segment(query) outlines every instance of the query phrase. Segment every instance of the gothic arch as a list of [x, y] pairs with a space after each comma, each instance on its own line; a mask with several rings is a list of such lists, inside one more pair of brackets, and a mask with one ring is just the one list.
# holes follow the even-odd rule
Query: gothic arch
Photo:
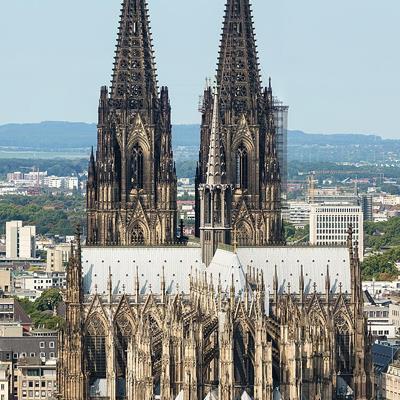
[[137, 142], [130, 150], [129, 165], [128, 169], [129, 175], [129, 181], [132, 189], [143, 189], [145, 182], [145, 154], [142, 146]]
[[134, 122], [134, 126], [132, 130], [128, 133], [127, 144], [127, 150], [130, 151], [136, 143], [142, 148], [146, 155], [150, 153], [151, 148], [147, 132], [139, 113], [137, 115]]
[[234, 367], [235, 365], [234, 372], [236, 385], [241, 385], [241, 390], [250, 389], [251, 395], [254, 387], [254, 374], [255, 340], [254, 335], [248, 324], [240, 318], [234, 325]]
[[97, 312], [91, 315], [90, 315], [85, 324], [84, 332], [85, 336], [85, 345], [84, 349], [85, 353], [85, 359], [87, 363], [86, 367], [88, 372], [89, 386], [92, 386], [97, 380], [106, 379], [107, 371], [107, 357], [106, 350], [107, 328], [107, 324], [103, 317]]
[[115, 359], [117, 386], [117, 394], [120, 398], [126, 396], [127, 390], [127, 384], [126, 377], [128, 376], [127, 371], [128, 360], [127, 362], [129, 341], [133, 336], [135, 332], [135, 325], [130, 316], [129, 310], [124, 307], [121, 307], [114, 320], [115, 344]]
[[149, 232], [147, 227], [143, 222], [138, 220], [135, 220], [130, 223], [128, 228], [127, 231], [127, 238], [128, 244], [138, 246], [147, 244], [149, 241]]
[[232, 144], [232, 149], [234, 154], [242, 143], [246, 149], [249, 153], [253, 153], [255, 149], [255, 148], [251, 132], [248, 126], [247, 121], [242, 120], [239, 127], [234, 136], [234, 138]]
[[338, 372], [345, 375], [351, 371], [353, 367], [352, 356], [353, 338], [353, 334], [351, 324], [347, 317], [344, 313], [339, 311], [334, 317], [334, 323], [336, 342], [336, 346], [335, 351], [336, 355], [337, 369]]
[[250, 168], [249, 161], [249, 152], [246, 146], [241, 142], [240, 144], [234, 152], [235, 156], [235, 183], [236, 187], [243, 189], [247, 189], [249, 182], [249, 172]]
[[235, 226], [236, 232], [236, 239], [235, 237], [238, 246], [246, 246], [250, 245], [253, 241], [253, 230], [250, 224], [246, 221], [242, 219], [238, 221], [237, 221]]

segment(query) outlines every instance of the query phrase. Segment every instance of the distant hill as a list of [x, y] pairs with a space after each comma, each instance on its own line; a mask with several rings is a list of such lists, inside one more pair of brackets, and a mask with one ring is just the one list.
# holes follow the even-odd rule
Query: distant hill
[[375, 135], [365, 134], [309, 134], [298, 130], [288, 131], [288, 142], [290, 146], [301, 145], [329, 145], [333, 146], [348, 145], [379, 145], [388, 140], [385, 140], [380, 137]]
[[[43, 122], [39, 123], [0, 125], [0, 147], [5, 147], [23, 150], [41, 150], [45, 151], [88, 148], [96, 145], [96, 125], [76, 122]], [[400, 147], [400, 140], [387, 140], [375, 135], [351, 134], [310, 134], [297, 130], [288, 132], [289, 159], [309, 157], [310, 148], [322, 150], [321, 156], [325, 157], [325, 148], [330, 148], [329, 159], [341, 154], [343, 148], [347, 150], [355, 148], [359, 148], [366, 151], [376, 148], [381, 152], [396, 152]], [[200, 129], [198, 124], [190, 125], [173, 125], [173, 143], [175, 148], [181, 146], [198, 148], [200, 140]]]
[[40, 123], [18, 124], [12, 124], [0, 125], [0, 146], [21, 149], [36, 149], [47, 150], [62, 149], [85, 148], [92, 146], [96, 140], [96, 125], [92, 124], [68, 122], [42, 122]]
[[[47, 121], [39, 123], [13, 124], [0, 125], [0, 147], [8, 147], [17, 149], [48, 150], [52, 150], [86, 148], [96, 145], [97, 135], [96, 124], [92, 124], [76, 122], [63, 122]], [[199, 125], [175, 125], [173, 128], [173, 134], [174, 146], [199, 146]]]

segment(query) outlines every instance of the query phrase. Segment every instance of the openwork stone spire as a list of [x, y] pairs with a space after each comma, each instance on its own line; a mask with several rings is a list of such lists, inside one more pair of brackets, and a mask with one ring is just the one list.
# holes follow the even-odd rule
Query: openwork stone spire
[[117, 41], [111, 92], [111, 99], [116, 101], [121, 100], [128, 100], [129, 108], [138, 109], [142, 109], [151, 106], [152, 100], [157, 97], [157, 88], [156, 69], [152, 47], [151, 32], [146, 0], [124, 0], [122, 5], [119, 30]]
[[226, 175], [224, 158], [222, 141], [221, 140], [219, 122], [219, 104], [218, 87], [215, 87], [213, 96], [214, 96], [212, 124], [211, 131], [210, 144], [208, 157], [207, 170], [207, 176], [206, 181], [207, 185], [218, 185], [224, 183]]
[[217, 73], [217, 79], [221, 89], [220, 95], [222, 104], [228, 109], [232, 108], [237, 112], [242, 112], [251, 110], [255, 106], [254, 98], [261, 93], [261, 82], [256, 43], [253, 22], [252, 13], [249, 0], [228, 0], [226, 6], [219, 57]]

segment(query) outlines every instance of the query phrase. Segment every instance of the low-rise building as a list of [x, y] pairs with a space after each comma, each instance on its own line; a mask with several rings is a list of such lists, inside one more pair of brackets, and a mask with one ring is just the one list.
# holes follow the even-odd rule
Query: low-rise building
[[18, 284], [19, 287], [24, 290], [42, 292], [49, 289], [56, 288], [64, 288], [66, 281], [66, 272], [54, 272], [40, 271], [36, 271], [32, 273], [27, 273], [16, 278], [16, 285]]
[[31, 320], [25, 312], [21, 306], [18, 301], [13, 298], [0, 298], [0, 323], [18, 323], [22, 325], [24, 331], [28, 331], [31, 326]]
[[47, 248], [47, 257], [46, 272], [65, 272], [65, 267], [68, 262], [71, 251], [71, 246], [68, 244], [61, 244], [51, 248]]
[[389, 339], [396, 337], [396, 326], [392, 322], [390, 317], [389, 304], [364, 304], [364, 314], [366, 315], [368, 322], [368, 329], [374, 337], [378, 337], [379, 338], [384, 337]]
[[397, 360], [390, 364], [386, 372], [382, 374], [381, 386], [382, 390], [382, 398], [386, 400], [396, 400], [400, 399], [400, 361]]
[[0, 364], [0, 400], [10, 400], [12, 395], [12, 383], [10, 365], [6, 363], [2, 364]]
[[8, 294], [12, 291], [12, 277], [11, 270], [9, 269], [0, 269], [0, 291], [7, 295]]
[[294, 201], [288, 201], [287, 206], [283, 211], [282, 215], [284, 220], [295, 226], [297, 228], [303, 228], [310, 223], [310, 212], [311, 206], [308, 202]]
[[56, 376], [56, 360], [51, 360], [44, 362], [39, 357], [30, 357], [19, 360], [17, 367], [14, 372], [15, 393], [17, 394], [18, 399], [30, 400], [47, 399], [55, 399], [57, 389]]
[[40, 330], [38, 331], [33, 331], [26, 335], [10, 337], [0, 337], [0, 361], [12, 363], [14, 367], [18, 363], [19, 359], [29, 357], [38, 357], [43, 361], [47, 361], [56, 358], [57, 354], [57, 331], [46, 330], [44, 331]]

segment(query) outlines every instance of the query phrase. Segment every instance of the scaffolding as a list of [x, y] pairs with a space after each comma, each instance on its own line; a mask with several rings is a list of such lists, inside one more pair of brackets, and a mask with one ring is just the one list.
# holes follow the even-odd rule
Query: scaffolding
[[287, 198], [288, 169], [288, 159], [287, 154], [288, 144], [287, 140], [288, 130], [288, 114], [289, 106], [284, 105], [276, 96], [273, 99], [274, 114], [276, 133], [276, 142], [279, 165], [280, 165], [281, 183], [282, 196], [282, 200], [286, 200]]

